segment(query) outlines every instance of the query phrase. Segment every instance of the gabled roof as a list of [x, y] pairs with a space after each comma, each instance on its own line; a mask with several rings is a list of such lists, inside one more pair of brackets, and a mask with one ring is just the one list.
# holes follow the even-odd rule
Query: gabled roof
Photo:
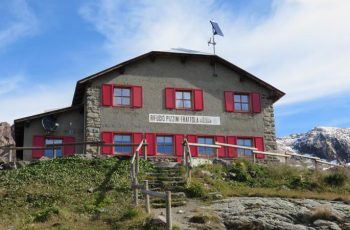
[[224, 65], [238, 73], [254, 81], [272, 91], [271, 97], [276, 101], [285, 95], [285, 93], [276, 88], [262, 80], [239, 67], [224, 59], [216, 55], [183, 49], [176, 49], [171, 51], [152, 51], [141, 55], [123, 62], [99, 72], [82, 79], [77, 82], [73, 99], [72, 106], [77, 105], [82, 103], [84, 94], [85, 88], [90, 82], [99, 77], [110, 72], [120, 70], [118, 71], [124, 72], [124, 68], [128, 65], [139, 61], [147, 58], [154, 59], [158, 56], [176, 56], [184, 58], [185, 57], [207, 57], [211, 62], [216, 63], [220, 63]]

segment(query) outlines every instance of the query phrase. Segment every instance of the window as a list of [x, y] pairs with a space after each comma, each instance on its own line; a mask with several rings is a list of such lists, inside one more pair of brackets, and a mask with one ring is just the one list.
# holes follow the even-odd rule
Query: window
[[157, 154], [172, 155], [174, 152], [173, 141], [173, 137], [171, 136], [158, 136], [156, 137], [157, 141]]
[[176, 108], [179, 109], [192, 109], [192, 92], [190, 91], [178, 91], [177, 89], [176, 94]]
[[234, 110], [238, 112], [248, 112], [250, 111], [249, 100], [249, 95], [247, 94], [234, 94]]
[[[237, 141], [237, 145], [241, 146], [252, 147], [253, 147], [253, 143], [252, 139], [246, 138], [238, 138]], [[245, 155], [251, 156], [253, 154], [252, 150], [244, 149], [240, 149], [239, 147], [237, 150], [238, 155], [244, 156]]]
[[[45, 145], [56, 144], [61, 144], [63, 143], [62, 139], [52, 138], [46, 138], [45, 141]], [[53, 158], [54, 156], [53, 148], [49, 147], [48, 149], [45, 149], [44, 155], [49, 158]], [[55, 149], [56, 157], [62, 157], [62, 146], [55, 146]]]
[[[214, 155], [215, 149], [210, 147], [198, 147], [198, 154], [201, 155], [207, 155], [209, 156]], [[214, 143], [214, 139], [209, 137], [198, 137], [198, 143], [201, 144], [206, 144], [213, 145]]]
[[116, 87], [114, 89], [114, 100], [113, 104], [116, 106], [131, 106], [131, 90], [130, 88]]
[[[131, 135], [119, 134], [115, 135], [114, 136], [114, 143], [117, 144], [131, 144]], [[114, 151], [115, 149], [115, 153], [130, 153], [130, 155], [132, 151], [132, 147], [130, 146], [115, 146]]]

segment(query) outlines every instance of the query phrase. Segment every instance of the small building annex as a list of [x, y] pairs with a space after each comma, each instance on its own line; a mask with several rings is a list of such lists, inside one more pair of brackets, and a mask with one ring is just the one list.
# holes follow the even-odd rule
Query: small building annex
[[[77, 82], [71, 107], [69, 107], [15, 120], [15, 137], [17, 146], [27, 146], [42, 147], [47, 144], [89, 141], [103, 141], [107, 143], [138, 143], [145, 137], [148, 144], [148, 155], [177, 156], [182, 156], [183, 151], [182, 140], [186, 137], [189, 142], [211, 144], [216, 141], [225, 143], [256, 147], [262, 151], [276, 150], [276, 143], [273, 104], [283, 96], [283, 92], [222, 58], [216, 55], [194, 52], [179, 52], [151, 51], [80, 80]], [[96, 148], [69, 145], [61, 148], [56, 152], [58, 156], [71, 155], [77, 153], [96, 153]], [[52, 157], [52, 150], [26, 150], [17, 152], [18, 157], [24, 160], [33, 160], [43, 156]], [[133, 147], [123, 146], [104, 146], [101, 154], [116, 155], [128, 155], [133, 151]], [[252, 154], [250, 150], [227, 148], [221, 148], [218, 156], [228, 158]], [[214, 154], [214, 149], [203, 147], [193, 147], [191, 151], [194, 157], [207, 157]], [[49, 118], [59, 124], [55, 131], [49, 132], [43, 128], [42, 123], [44, 118]]]

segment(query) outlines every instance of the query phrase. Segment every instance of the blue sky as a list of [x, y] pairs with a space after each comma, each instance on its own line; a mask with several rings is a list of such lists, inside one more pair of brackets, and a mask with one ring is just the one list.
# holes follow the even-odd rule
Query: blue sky
[[114, 1], [110, 0], [58, 1], [13, 0], [0, 2], [0, 120], [12, 123], [14, 119], [70, 105], [76, 81], [82, 78], [134, 56], [153, 50], [167, 50], [180, 47], [208, 52], [212, 49], [206, 45], [210, 34], [209, 19], [215, 19], [222, 27], [225, 37], [218, 37], [217, 54], [284, 91], [288, 94], [275, 105], [276, 129], [279, 137], [293, 133], [304, 132], [316, 126], [350, 127], [350, 91], [350, 69], [348, 65], [350, 58], [350, 30], [348, 24], [350, 20], [350, 2], [346, 0], [250, 0], [215, 1], [211, 0], [154, 0]]

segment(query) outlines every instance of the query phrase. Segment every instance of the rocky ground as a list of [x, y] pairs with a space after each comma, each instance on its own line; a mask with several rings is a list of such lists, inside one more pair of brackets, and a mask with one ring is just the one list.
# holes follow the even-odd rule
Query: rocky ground
[[232, 198], [218, 202], [210, 206], [221, 218], [227, 229], [301, 229], [309, 230], [318, 229], [331, 229], [333, 230], [350, 229], [350, 206], [341, 202], [335, 202], [316, 200], [304, 199], [306, 200], [296, 199], [272, 198], [248, 197], [238, 197], [236, 198]]
[[[173, 223], [181, 229], [241, 229], [254, 230], [264, 229], [303, 230], [350, 230], [350, 205], [341, 202], [305, 199], [270, 198], [250, 197], [236, 197], [223, 200], [217, 201], [210, 205], [206, 205], [198, 200], [191, 200], [186, 206], [173, 208]], [[165, 210], [161, 209], [155, 209], [151, 212], [157, 216], [160, 214], [165, 222]]]

